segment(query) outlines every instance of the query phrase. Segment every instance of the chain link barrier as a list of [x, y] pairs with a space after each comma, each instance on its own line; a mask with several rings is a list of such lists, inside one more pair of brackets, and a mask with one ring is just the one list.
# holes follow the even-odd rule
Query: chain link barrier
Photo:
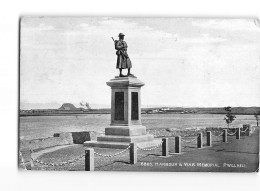
[[248, 126], [244, 131], [241, 130], [240, 132], [244, 133], [248, 130]]
[[130, 144], [127, 148], [122, 151], [118, 152], [118, 153], [106, 155], [102, 154], [99, 153], [94, 151], [94, 154], [98, 155], [98, 156], [110, 158], [115, 157], [125, 152], [130, 149]]
[[212, 135], [218, 137], [223, 135], [224, 132], [223, 132], [218, 135], [214, 135], [214, 134]]
[[[40, 161], [41, 160], [31, 158], [32, 162], [35, 162], [41, 165], [50, 166], [62, 166], [70, 164], [73, 164], [81, 159], [86, 155], [84, 154], [72, 160], [69, 160], [65, 162], [57, 163], [51, 163]], [[115, 157], [122, 154], [123, 153], [130, 149], [131, 145], [130, 144], [127, 148], [117, 153], [113, 154], [101, 154], [97, 152], [94, 151], [94, 154], [99, 156], [101, 157], [105, 157], [110, 158]], [[163, 141], [162, 141], [156, 146], [155, 146], [148, 148], [141, 148], [137, 146], [137, 149], [144, 151], [150, 151], [154, 150], [158, 148], [162, 145]], [[24, 162], [24, 160], [22, 156], [22, 154], [19, 150], [19, 155], [21, 159], [22, 166], [23, 166], [25, 170], [27, 170], [26, 166]], [[181, 139], [182, 142], [189, 143], [193, 142], [197, 140], [197, 136], [196, 138], [191, 140], [187, 140]], [[227, 132], [228, 135], [232, 136], [236, 134], [237, 133], [237, 129], [234, 133], [229, 133]], [[218, 135], [212, 135], [218, 137], [223, 135], [224, 132], [222, 132]], [[248, 126], [244, 131], [241, 130], [240, 132], [244, 133], [245, 132], [248, 130]]]
[[147, 148], [141, 148], [137, 146], [137, 149], [144, 151], [149, 151], [154, 150], [158, 148], [162, 145], [163, 141], [161, 141], [158, 145], [153, 147]]
[[234, 135], [237, 133], [237, 129], [234, 133], [231, 133], [227, 132], [227, 135], [233, 136]]
[[72, 160], [69, 160], [65, 162], [57, 163], [49, 163], [41, 161], [40, 160], [31, 158], [32, 161], [37, 163], [41, 165], [50, 166], [62, 166], [70, 164], [73, 164], [85, 156], [85, 154], [81, 155], [78, 157]]

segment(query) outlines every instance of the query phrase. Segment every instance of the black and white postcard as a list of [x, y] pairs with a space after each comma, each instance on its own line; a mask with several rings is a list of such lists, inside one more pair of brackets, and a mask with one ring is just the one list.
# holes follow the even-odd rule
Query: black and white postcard
[[259, 166], [260, 73], [260, 20], [253, 18], [238, 19], [226, 18], [176, 18], [122, 17], [68, 17], [22, 16], [20, 20], [19, 67], [19, 151], [18, 169], [38, 171], [157, 171], [184, 172], [258, 172]]

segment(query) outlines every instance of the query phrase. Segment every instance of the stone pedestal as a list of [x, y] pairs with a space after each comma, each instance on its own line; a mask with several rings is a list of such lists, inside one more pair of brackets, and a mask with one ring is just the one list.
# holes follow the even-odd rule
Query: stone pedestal
[[137, 143], [138, 147], [142, 147], [143, 148], [158, 145], [161, 140], [155, 141], [153, 135], [146, 134], [146, 127], [142, 125], [141, 120], [141, 88], [145, 84], [139, 80], [135, 77], [117, 77], [107, 82], [107, 85], [111, 87], [111, 122], [110, 126], [105, 129], [105, 136], [97, 137], [97, 141], [89, 141], [84, 143], [85, 146], [101, 147], [106, 148], [124, 148], [128, 147], [130, 143]]

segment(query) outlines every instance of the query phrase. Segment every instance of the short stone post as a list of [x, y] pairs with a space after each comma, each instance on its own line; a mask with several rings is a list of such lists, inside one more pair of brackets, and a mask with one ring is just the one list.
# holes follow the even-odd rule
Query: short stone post
[[227, 129], [223, 129], [223, 142], [227, 142]]
[[210, 146], [208, 147], [212, 146], [212, 137], [211, 139], [212, 135], [211, 131], [207, 131], [206, 133], [207, 141], [207, 146]]
[[203, 146], [203, 133], [199, 133], [197, 139], [197, 146], [198, 148], [202, 148]]
[[168, 156], [169, 149], [168, 148], [168, 138], [163, 138], [162, 141], [162, 156]]
[[250, 129], [250, 124], [243, 124], [243, 131], [244, 131], [246, 136], [250, 136], [250, 131], [251, 127]]
[[181, 136], [176, 136], [175, 139], [175, 153], [181, 153]]
[[236, 139], [240, 139], [240, 128], [236, 128]]
[[130, 143], [130, 164], [136, 164], [137, 162], [137, 144], [135, 143]]
[[246, 132], [246, 136], [250, 136], [251, 128], [250, 124], [248, 124]]
[[91, 148], [87, 148], [85, 151], [85, 171], [94, 171], [94, 149]]

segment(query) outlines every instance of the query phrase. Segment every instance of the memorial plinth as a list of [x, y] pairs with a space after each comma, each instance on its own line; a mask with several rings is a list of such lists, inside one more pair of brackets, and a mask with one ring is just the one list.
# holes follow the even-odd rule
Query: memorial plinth
[[108, 148], [125, 148], [129, 146], [129, 144], [135, 142], [138, 146], [143, 148], [158, 145], [159, 140], [154, 139], [153, 135], [146, 134], [146, 127], [142, 125], [141, 118], [141, 88], [145, 84], [139, 80], [135, 77], [117, 77], [107, 82], [107, 85], [111, 87], [111, 123], [109, 127], [105, 128], [105, 136], [97, 137], [97, 141], [88, 141], [83, 144], [86, 146]]

